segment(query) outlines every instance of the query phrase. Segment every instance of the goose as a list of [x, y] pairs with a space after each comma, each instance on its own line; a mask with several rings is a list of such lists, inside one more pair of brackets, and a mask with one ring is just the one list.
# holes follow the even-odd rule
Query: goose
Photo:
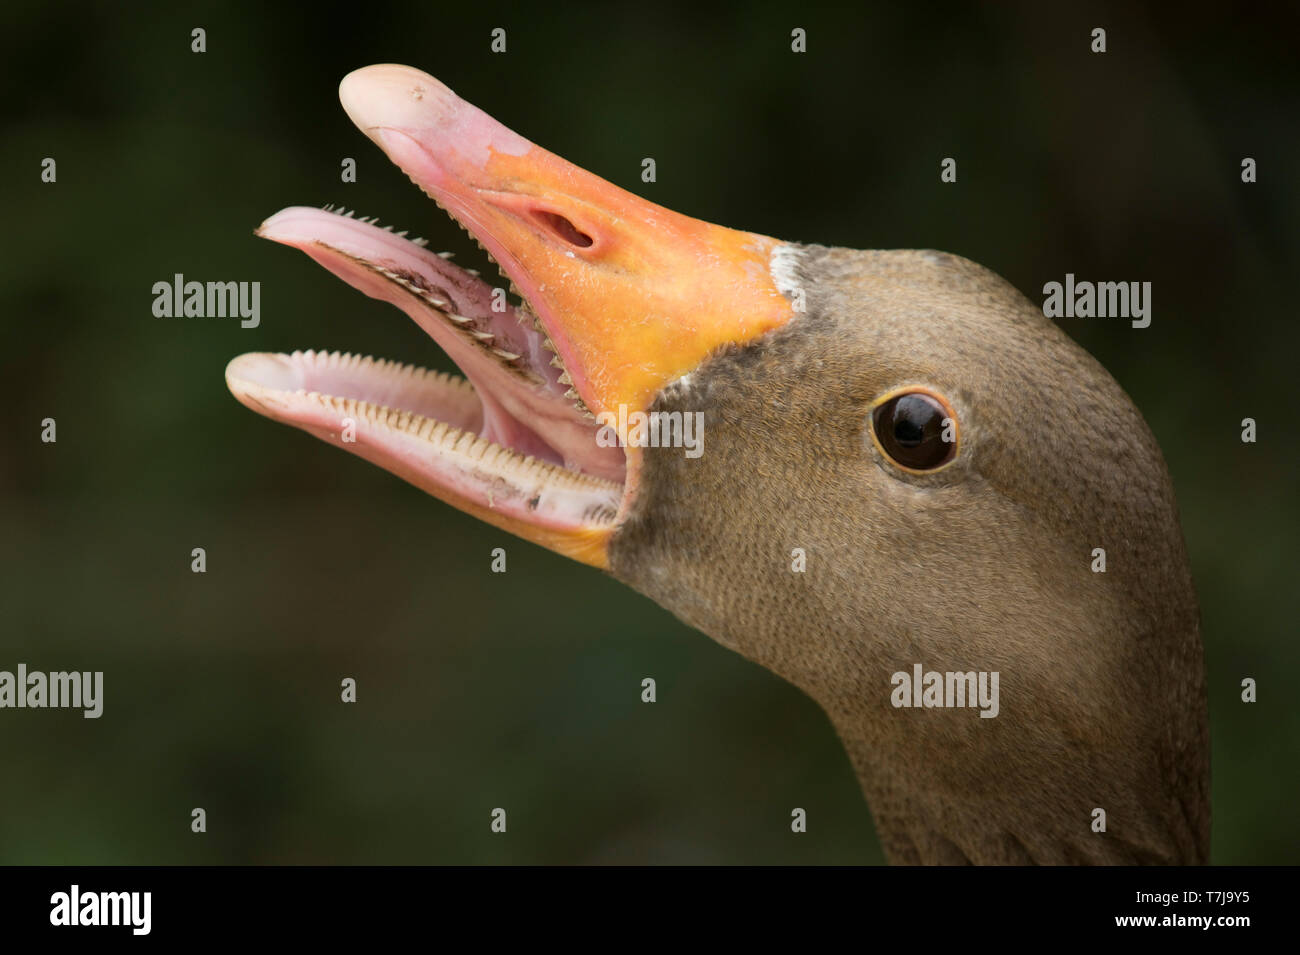
[[1152, 431], [1116, 381], [1008, 282], [964, 257], [928, 250], [863, 251], [781, 241], [696, 220], [647, 202], [532, 144], [418, 69], [380, 64], [349, 73], [338, 91], [347, 116], [415, 183], [480, 244], [505, 277], [498, 287], [406, 236], [342, 209], [290, 207], [265, 220], [257, 234], [300, 250], [360, 291], [401, 308], [454, 359], [464, 378], [361, 355], [315, 352], [240, 354], [226, 367], [227, 387], [246, 407], [363, 457], [446, 502], [497, 527], [613, 575], [720, 643], [797, 685], [824, 708], [848, 752], [889, 862], [904, 864], [1193, 864], [1206, 862], [1209, 838], [1207, 698], [1198, 610], [1170, 477]]

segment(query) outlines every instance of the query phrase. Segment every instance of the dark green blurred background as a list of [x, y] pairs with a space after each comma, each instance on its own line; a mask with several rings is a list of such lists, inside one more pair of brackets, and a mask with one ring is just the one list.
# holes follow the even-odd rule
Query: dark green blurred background
[[[94, 722], [73, 711], [0, 710], [0, 862], [880, 862], [866, 805], [826, 717], [799, 691], [720, 647], [616, 582], [469, 519], [361, 460], [247, 412], [227, 394], [222, 369], [240, 351], [338, 348], [450, 367], [407, 317], [352, 291], [300, 254], [253, 238], [259, 221], [287, 204], [344, 203], [476, 260], [465, 239], [345, 117], [336, 83], [354, 67], [393, 60], [424, 68], [523, 135], [620, 185], [690, 215], [783, 238], [859, 247], [936, 247], [978, 260], [1032, 296], [1061, 277], [1153, 281], [1154, 323], [1139, 333], [1120, 321], [1062, 319], [1063, 327], [1106, 365], [1148, 416], [1174, 474], [1201, 601], [1211, 683], [1215, 862], [1300, 862], [1296, 622], [1295, 290], [1300, 199], [1296, 17], [1180, 8], [1168, 17], [1084, 4], [1068, 14], [1027, 2], [962, 11], [860, 4], [854, 13], [780, 2], [725, 16], [694, 8], [497, 9], [486, 3], [310, 4], [295, 13], [203, 3], [180, 15], [167, 5], [7, 3], [3, 13], [5, 241], [0, 267], [6, 409], [0, 435], [0, 668], [105, 670], [105, 716]], [[178, 271], [193, 279], [262, 282], [262, 323], [152, 317], [152, 284]], [[1088, 53], [1091, 27], [1108, 28], [1109, 53]], [[489, 574], [489, 551], [508, 548], [509, 574]], [[494, 806], [509, 810], [509, 835], [488, 833]], [[790, 807], [809, 810], [808, 834], [789, 833]], [[959, 159], [959, 183], [939, 183], [942, 157]], [[359, 703], [338, 702], [342, 677], [359, 680]], [[659, 703], [639, 703], [641, 677], [657, 678]], [[1260, 703], [1240, 704], [1238, 683], [1258, 679]], [[359, 182], [340, 184], [340, 160], [358, 158]], [[1260, 442], [1242, 445], [1239, 421], [1257, 418]], [[1240, 183], [1243, 156], [1259, 161], [1259, 183]], [[58, 419], [58, 444], [38, 440], [43, 417]], [[808, 54], [788, 51], [794, 26], [808, 30]], [[43, 157], [58, 159], [57, 185], [38, 180]], [[208, 810], [208, 833], [190, 834], [193, 806]], [[192, 27], [207, 29], [208, 53], [190, 53]], [[489, 32], [508, 30], [508, 53], [490, 53]], [[207, 548], [208, 573], [190, 573], [194, 546]], [[644, 156], [657, 159], [658, 183], [639, 182]]]

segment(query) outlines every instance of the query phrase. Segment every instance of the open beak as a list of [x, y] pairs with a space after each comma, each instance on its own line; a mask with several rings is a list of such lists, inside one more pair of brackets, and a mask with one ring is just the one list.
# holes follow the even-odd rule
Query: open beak
[[433, 77], [408, 67], [384, 64], [352, 72], [340, 84], [340, 98], [350, 117], [411, 179], [485, 248], [522, 301], [513, 305], [499, 288], [388, 228], [327, 209], [287, 208], [264, 222], [257, 234], [300, 249], [359, 290], [404, 309], [450, 356], [465, 374], [463, 379], [389, 362], [334, 353], [244, 354], [231, 361], [225, 374], [232, 393], [248, 407], [361, 455], [435, 496], [508, 531], [591, 565], [606, 567], [608, 542], [635, 493], [641, 449], [628, 445], [628, 422], [648, 411], [657, 394], [723, 344], [746, 342], [788, 321], [792, 308], [774, 283], [770, 265], [776, 240], [694, 220], [647, 202], [535, 146], [461, 99]]

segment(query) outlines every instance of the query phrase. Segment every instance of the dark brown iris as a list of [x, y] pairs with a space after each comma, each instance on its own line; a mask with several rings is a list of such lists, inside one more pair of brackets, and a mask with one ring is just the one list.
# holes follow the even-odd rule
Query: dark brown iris
[[915, 471], [933, 470], [948, 462], [956, 452], [955, 425], [951, 414], [937, 398], [918, 391], [900, 394], [880, 404], [873, 410], [873, 426], [877, 441], [887, 456], [900, 466]]

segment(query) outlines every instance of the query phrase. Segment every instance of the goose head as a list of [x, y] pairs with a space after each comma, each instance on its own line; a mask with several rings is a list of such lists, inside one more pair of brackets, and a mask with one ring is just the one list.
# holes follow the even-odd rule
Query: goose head
[[[408, 176], [481, 244], [505, 276], [500, 288], [378, 224], [328, 210], [289, 208], [263, 223], [260, 235], [299, 248], [358, 289], [401, 307], [457, 361], [465, 380], [358, 356], [309, 352], [240, 355], [227, 366], [227, 385], [244, 405], [374, 461], [446, 502], [527, 539], [609, 572], [721, 643], [801, 687], [825, 709], [850, 754], [888, 857], [895, 862], [1204, 862], [1208, 843], [1208, 750], [1199, 620], [1170, 480], [1156, 441], [1134, 405], [1107, 372], [1010, 285], [972, 261], [935, 251], [859, 251], [779, 241], [690, 219], [625, 192], [528, 142], [418, 70], [380, 65], [349, 74], [339, 90], [346, 112]], [[986, 697], [956, 706], [952, 689], [984, 687]]]

